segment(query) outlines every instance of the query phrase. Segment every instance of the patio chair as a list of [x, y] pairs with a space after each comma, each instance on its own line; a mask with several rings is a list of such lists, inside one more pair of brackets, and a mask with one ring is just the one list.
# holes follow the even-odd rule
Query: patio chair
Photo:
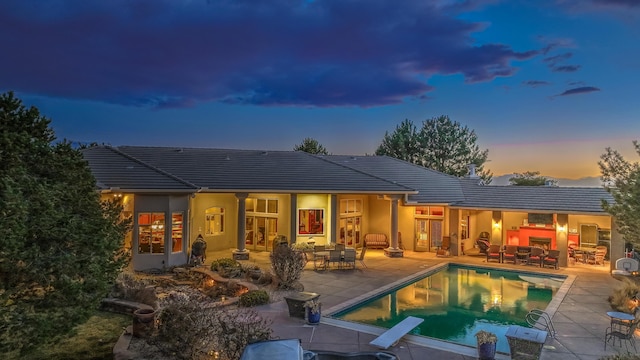
[[329, 252], [329, 256], [326, 258], [325, 263], [327, 268], [330, 268], [332, 263], [337, 264], [338, 268], [342, 268], [342, 251], [338, 250], [330, 250]]
[[344, 255], [342, 259], [342, 267], [345, 268], [350, 268], [355, 269], [356, 265], [355, 266], [356, 258], [356, 253], [355, 249], [347, 249], [344, 251]]
[[486, 262], [488, 262], [491, 260], [497, 260], [498, 262], [502, 262], [502, 254], [500, 251], [501, 248], [500, 245], [490, 245], [486, 255]]
[[558, 262], [559, 254], [560, 254], [559, 250], [549, 250], [547, 256], [543, 258], [542, 263], [542, 267], [551, 266], [552, 266], [556, 269], [558, 269]]
[[335, 244], [335, 245], [334, 249], [337, 250], [344, 251], [345, 249], [345, 244]]
[[638, 328], [639, 320], [635, 320], [626, 324], [616, 323], [607, 328], [605, 334], [604, 347], [606, 351], [607, 342], [611, 341], [614, 346], [617, 339], [621, 347], [624, 340], [626, 352], [630, 354], [628, 346], [629, 342], [633, 347], [635, 354], [637, 351], [634, 335], [636, 328]]
[[534, 264], [540, 267], [542, 267], [542, 260], [544, 257], [544, 249], [537, 247], [533, 247], [529, 255], [527, 264], [530, 265]]
[[367, 268], [367, 266], [364, 262], [365, 252], [366, 254], [367, 246], [363, 247], [358, 255], [358, 260], [364, 268]]
[[605, 265], [604, 261], [607, 251], [607, 247], [603, 246], [597, 246], [595, 252], [589, 254], [587, 259], [587, 263], [591, 263], [595, 265], [598, 264]]
[[488, 232], [481, 232], [476, 242], [477, 245], [480, 250], [480, 253], [486, 254], [490, 246], [491, 245], [489, 240], [490, 236]]
[[507, 245], [505, 248], [503, 255], [503, 262], [506, 263], [507, 261], [511, 262], [515, 264], [517, 260], [517, 251], [518, 247], [515, 245]]
[[436, 252], [436, 256], [442, 257], [446, 257], [450, 256], [450, 238], [448, 237], [444, 237], [442, 243], [442, 244]]

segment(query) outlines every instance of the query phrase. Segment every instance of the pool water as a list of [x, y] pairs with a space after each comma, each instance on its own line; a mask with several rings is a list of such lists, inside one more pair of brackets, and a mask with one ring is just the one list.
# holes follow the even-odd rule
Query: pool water
[[410, 334], [424, 336], [458, 344], [475, 347], [476, 343], [475, 333], [480, 330], [487, 330], [498, 334], [497, 352], [510, 353], [505, 335], [510, 324], [526, 326], [525, 315], [532, 309], [545, 309], [564, 281], [564, 277], [544, 275], [527, 272], [449, 264], [449, 266], [409, 283], [404, 284], [332, 315], [332, 318], [386, 328], [391, 328], [408, 316], [423, 318], [424, 322], [413, 330]]

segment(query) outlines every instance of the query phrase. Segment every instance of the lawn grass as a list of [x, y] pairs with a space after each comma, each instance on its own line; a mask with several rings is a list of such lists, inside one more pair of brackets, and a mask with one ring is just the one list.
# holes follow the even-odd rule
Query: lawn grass
[[132, 323], [132, 319], [130, 315], [125, 315], [108, 312], [96, 311], [94, 315], [86, 322], [77, 326], [71, 334], [55, 344], [41, 347], [22, 359], [39, 360], [56, 360], [83, 359], [102, 360], [113, 359], [113, 348], [118, 339], [126, 327]]

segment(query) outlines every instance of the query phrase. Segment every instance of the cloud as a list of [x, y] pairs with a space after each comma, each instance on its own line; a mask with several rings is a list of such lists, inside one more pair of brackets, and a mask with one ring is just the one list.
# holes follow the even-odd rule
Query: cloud
[[554, 66], [561, 62], [570, 58], [574, 55], [573, 54], [569, 52], [561, 54], [544, 58], [543, 61], [547, 63], [550, 66]]
[[580, 65], [563, 65], [561, 66], [557, 66], [551, 67], [551, 70], [554, 72], [574, 72], [578, 71], [581, 67]]
[[[459, 12], [471, 3], [443, 0], [434, 3], [418, 0], [394, 3], [386, 1], [298, 0], [275, 0], [268, 3], [245, 0], [226, 1], [128, 0], [93, 1], [54, 0], [44, 3], [34, 0], [8, 0], [0, 3], [0, 46], [11, 51], [11, 56], [0, 56], [0, 79], [4, 88], [31, 94], [148, 107], [183, 107], [205, 102], [224, 102], [262, 105], [319, 106], [376, 106], [403, 102], [407, 99], [424, 98], [435, 89], [426, 83], [432, 75], [462, 74], [467, 82], [483, 82], [514, 74], [516, 69], [512, 62], [530, 59], [543, 51], [538, 49], [519, 52], [504, 43], [476, 43], [472, 37], [488, 25], [462, 19]], [[473, 5], [485, 5], [496, 1], [488, 0]]]
[[640, 1], [636, 0], [593, 0], [593, 3], [599, 5], [609, 7], [634, 8], [640, 8]]
[[534, 80], [531, 80], [527, 81], [523, 81], [522, 84], [528, 86], [535, 87], [542, 86], [551, 85], [551, 83], [547, 81]]
[[555, 96], [564, 96], [582, 94], [589, 93], [597, 91], [600, 91], [600, 89], [596, 87], [588, 86], [583, 86], [585, 87], [581, 87], [569, 89]]

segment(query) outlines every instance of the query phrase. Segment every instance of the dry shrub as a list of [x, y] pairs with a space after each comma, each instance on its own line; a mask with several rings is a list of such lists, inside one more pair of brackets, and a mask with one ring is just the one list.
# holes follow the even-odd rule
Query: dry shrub
[[628, 313], [633, 313], [637, 306], [636, 302], [634, 300], [639, 293], [640, 295], [640, 285], [631, 280], [624, 278], [620, 287], [619, 287], [609, 296], [608, 300], [612, 309], [623, 312]]
[[288, 246], [281, 246], [283, 245], [275, 247], [270, 255], [271, 264], [274, 275], [278, 282], [278, 287], [282, 289], [292, 289], [297, 286], [305, 265], [305, 261], [302, 253]]
[[152, 279], [141, 277], [131, 272], [123, 271], [117, 277], [112, 291], [110, 296], [118, 298], [137, 302], [149, 305], [155, 308], [157, 304], [157, 300], [155, 290], [155, 283]]
[[157, 327], [149, 341], [164, 353], [176, 359], [211, 359], [214, 353], [218, 353], [218, 359], [225, 360], [235, 360], [239, 359], [246, 345], [253, 342], [272, 339], [271, 321], [264, 319], [256, 312], [250, 309], [234, 310], [226, 308], [211, 306], [197, 297], [193, 298], [187, 293], [174, 292], [160, 301]]

